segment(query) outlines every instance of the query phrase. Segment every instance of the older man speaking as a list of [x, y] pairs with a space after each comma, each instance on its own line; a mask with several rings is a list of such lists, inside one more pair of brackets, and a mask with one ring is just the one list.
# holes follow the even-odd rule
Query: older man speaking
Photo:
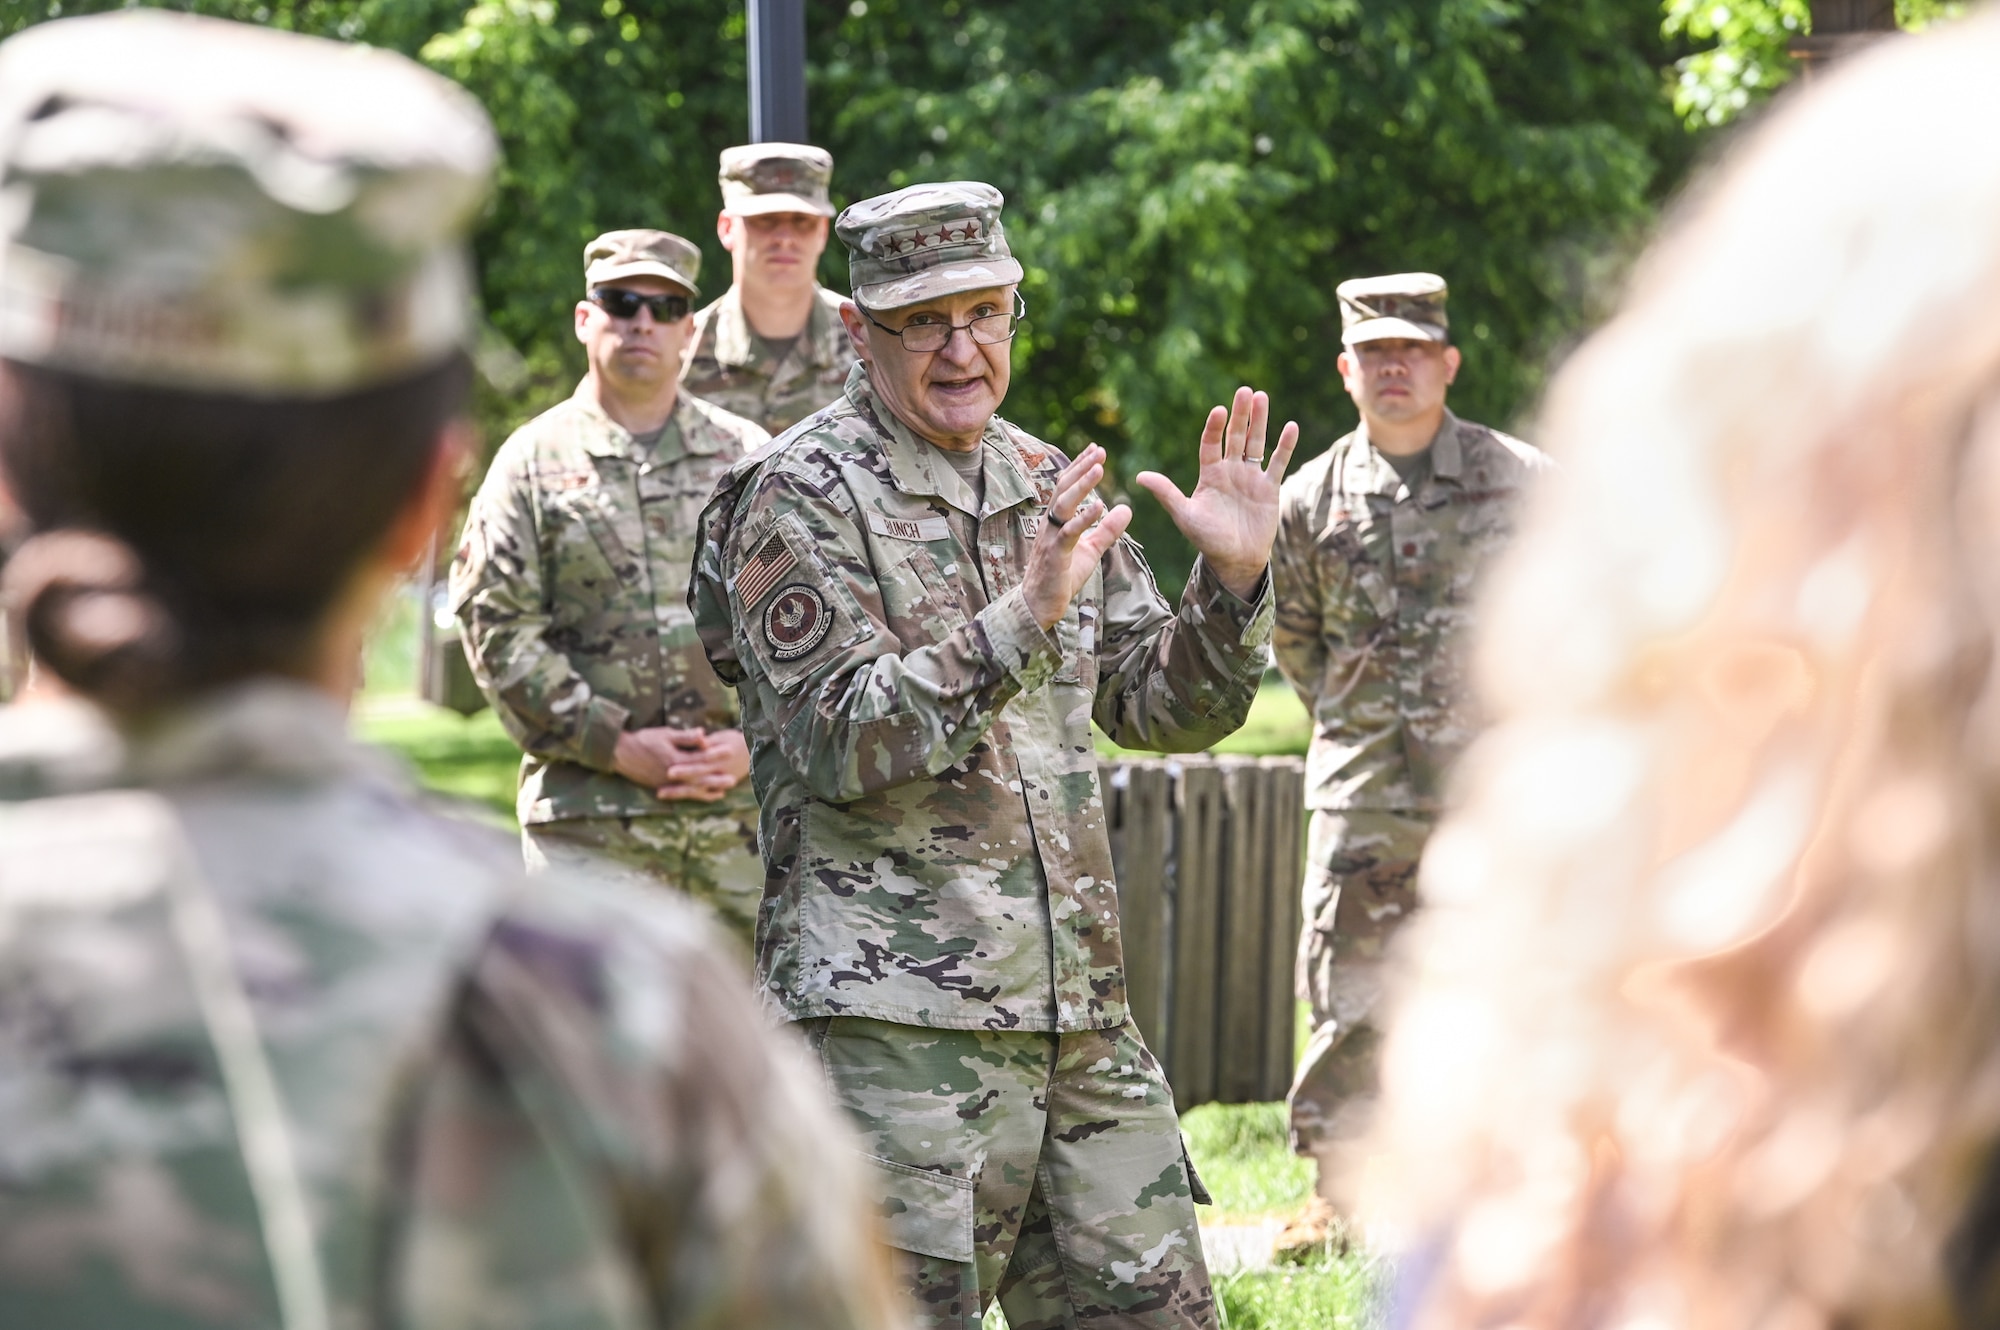
[[840, 312], [859, 357], [841, 398], [733, 468], [706, 511], [692, 601], [709, 658], [742, 695], [767, 873], [758, 975], [768, 1001], [817, 1048], [831, 1089], [862, 1130], [891, 1243], [905, 1253], [917, 1304], [936, 1326], [974, 1326], [997, 1294], [1012, 1325], [1210, 1326], [1216, 1318], [1193, 1209], [1201, 1187], [1184, 1157], [1169, 1088], [1127, 1013], [1112, 867], [1090, 721], [1129, 746], [1200, 750], [1241, 725], [1261, 674], [1272, 614], [1267, 566], [1296, 428], [1288, 424], [1266, 465], [1267, 399], [1244, 389], [1207, 419], [1193, 495], [1156, 473], [1138, 476], [1201, 553], [1178, 612], [1163, 600], [1127, 528], [1131, 511], [1096, 498], [1106, 453], [1093, 444], [1072, 460], [995, 416], [1008, 388], [1022, 268], [1009, 252], [993, 187], [966, 182], [917, 186], [854, 205], [835, 224], [849, 255], [854, 298]]

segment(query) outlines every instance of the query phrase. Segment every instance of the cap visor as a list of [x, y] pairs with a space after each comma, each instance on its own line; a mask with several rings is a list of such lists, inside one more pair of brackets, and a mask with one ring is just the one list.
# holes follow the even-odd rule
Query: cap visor
[[587, 286], [596, 286], [607, 282], [638, 276], [654, 276], [670, 282], [686, 290], [690, 296], [700, 296], [699, 288], [684, 276], [666, 265], [656, 262], [641, 261], [620, 264], [602, 263], [592, 266], [586, 273]]
[[751, 216], [778, 213], [798, 213], [832, 218], [836, 212], [829, 203], [816, 201], [794, 194], [749, 194], [726, 201], [724, 210], [732, 215]]
[[1449, 341], [1447, 329], [1437, 325], [1421, 324], [1397, 318], [1382, 318], [1361, 322], [1343, 331], [1343, 343], [1352, 345], [1365, 342], [1396, 339], [1429, 341], [1442, 343]]
[[1008, 258], [942, 265], [887, 282], [869, 284], [855, 289], [854, 297], [859, 304], [875, 310], [893, 309], [944, 296], [1017, 284], [1023, 276], [1023, 268], [1017, 259]]

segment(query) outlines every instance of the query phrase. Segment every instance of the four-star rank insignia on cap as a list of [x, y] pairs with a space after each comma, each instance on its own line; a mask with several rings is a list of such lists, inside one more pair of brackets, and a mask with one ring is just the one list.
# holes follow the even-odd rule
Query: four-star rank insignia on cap
[[762, 622], [764, 635], [775, 659], [783, 663], [797, 659], [814, 650], [827, 635], [832, 622], [823, 598], [817, 590], [801, 582], [784, 587], [765, 611]]

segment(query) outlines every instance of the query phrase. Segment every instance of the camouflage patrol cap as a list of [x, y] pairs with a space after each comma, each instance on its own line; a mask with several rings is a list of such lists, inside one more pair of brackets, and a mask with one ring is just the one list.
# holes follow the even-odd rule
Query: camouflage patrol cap
[[127, 11], [40, 24], [0, 45], [0, 357], [132, 382], [267, 396], [329, 395], [416, 372], [467, 345], [478, 324], [465, 233], [486, 195], [496, 142], [479, 104], [455, 85], [395, 53], [156, 9]]
[[792, 211], [828, 217], [835, 215], [827, 193], [834, 159], [824, 150], [810, 145], [768, 142], [727, 148], [721, 153], [719, 179], [726, 212], [744, 216]]
[[586, 289], [619, 279], [643, 275], [657, 276], [685, 287], [692, 296], [700, 295], [696, 281], [701, 261], [700, 251], [692, 242], [671, 233], [647, 229], [629, 229], [603, 233], [585, 247]]
[[1430, 273], [1409, 273], [1347, 280], [1336, 288], [1342, 319], [1342, 340], [1349, 345], [1385, 339], [1425, 340], [1442, 343], [1448, 341], [1447, 286], [1443, 278]]
[[858, 202], [841, 213], [834, 226], [850, 257], [850, 288], [857, 303], [873, 309], [891, 309], [950, 294], [1019, 283], [1024, 269], [1011, 255], [1000, 219], [1003, 197], [997, 189], [985, 183], [962, 181], [918, 185]]

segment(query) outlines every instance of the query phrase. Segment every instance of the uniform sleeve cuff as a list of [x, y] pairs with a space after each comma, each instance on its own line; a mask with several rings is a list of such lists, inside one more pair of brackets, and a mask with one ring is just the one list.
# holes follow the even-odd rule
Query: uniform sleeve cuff
[[1189, 579], [1187, 597], [1200, 606], [1205, 620], [1235, 626], [1237, 641], [1245, 647], [1258, 648], [1269, 643], [1273, 634], [1275, 603], [1272, 572], [1268, 564], [1249, 599], [1240, 598], [1223, 584], [1199, 555]]
[[990, 647], [996, 662], [1016, 679], [1023, 691], [1033, 690], [1053, 676], [1060, 663], [1060, 647], [1055, 637], [1041, 627], [1027, 607], [1023, 589], [1016, 587], [980, 611], [978, 617], [984, 626]]
[[602, 697], [592, 697], [586, 705], [585, 719], [579, 738], [582, 764], [597, 770], [610, 771], [614, 769], [616, 747], [630, 714], [627, 709]]

